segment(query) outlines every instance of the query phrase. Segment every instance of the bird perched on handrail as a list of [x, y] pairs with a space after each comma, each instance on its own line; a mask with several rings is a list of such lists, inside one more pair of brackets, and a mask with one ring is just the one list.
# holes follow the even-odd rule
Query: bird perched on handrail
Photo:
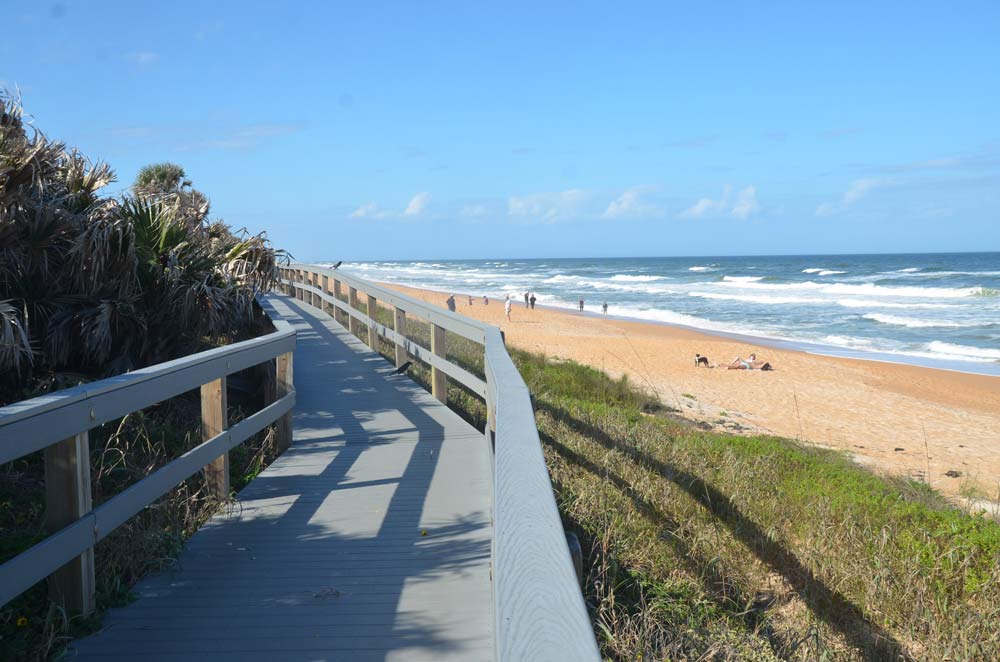
[[342, 265], [343, 261], [341, 260], [342, 261], [338, 261], [336, 264], [332, 265], [331, 269], [335, 270], [337, 269]]
[[397, 375], [403, 374], [412, 366], [412, 361], [407, 361], [397, 368], [392, 374]]

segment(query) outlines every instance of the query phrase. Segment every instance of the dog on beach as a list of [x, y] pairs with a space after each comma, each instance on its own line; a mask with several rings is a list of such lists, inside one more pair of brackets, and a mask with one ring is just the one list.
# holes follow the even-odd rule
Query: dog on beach
[[711, 367], [711, 366], [707, 357], [701, 355], [696, 353], [695, 358], [695, 366], [699, 367], [703, 366], [707, 368]]

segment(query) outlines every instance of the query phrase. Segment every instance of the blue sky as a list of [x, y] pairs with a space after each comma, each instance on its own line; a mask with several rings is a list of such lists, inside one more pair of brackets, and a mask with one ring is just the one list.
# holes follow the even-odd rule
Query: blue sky
[[7, 7], [0, 51], [0, 86], [19, 90], [39, 129], [113, 165], [123, 188], [146, 162], [179, 162], [226, 222], [268, 234], [300, 260], [424, 258], [749, 254], [1000, 250], [1000, 3], [543, 3], [303, 3], [242, 2], [197, 3], [71, 2]]

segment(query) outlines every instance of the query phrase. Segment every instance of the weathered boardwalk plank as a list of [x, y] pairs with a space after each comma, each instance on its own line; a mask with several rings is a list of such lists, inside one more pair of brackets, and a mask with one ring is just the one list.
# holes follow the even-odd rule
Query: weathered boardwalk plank
[[107, 614], [102, 632], [74, 643], [69, 654], [77, 659], [212, 660], [484, 660], [494, 658], [492, 591], [490, 580], [490, 460], [483, 436], [406, 377], [391, 375], [393, 367], [317, 309], [288, 297], [269, 297], [267, 306], [298, 329], [294, 376], [297, 393], [293, 446], [241, 492], [233, 512], [216, 516], [190, 540], [175, 569], [147, 578], [137, 588], [138, 601]]

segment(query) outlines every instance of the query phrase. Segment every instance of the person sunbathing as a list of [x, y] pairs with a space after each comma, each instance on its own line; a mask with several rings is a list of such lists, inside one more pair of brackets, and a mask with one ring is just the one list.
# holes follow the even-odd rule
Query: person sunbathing
[[745, 370], [756, 370], [769, 371], [773, 370], [773, 366], [769, 362], [757, 360], [755, 353], [751, 353], [745, 360], [741, 357], [737, 357], [728, 365], [728, 369]]

